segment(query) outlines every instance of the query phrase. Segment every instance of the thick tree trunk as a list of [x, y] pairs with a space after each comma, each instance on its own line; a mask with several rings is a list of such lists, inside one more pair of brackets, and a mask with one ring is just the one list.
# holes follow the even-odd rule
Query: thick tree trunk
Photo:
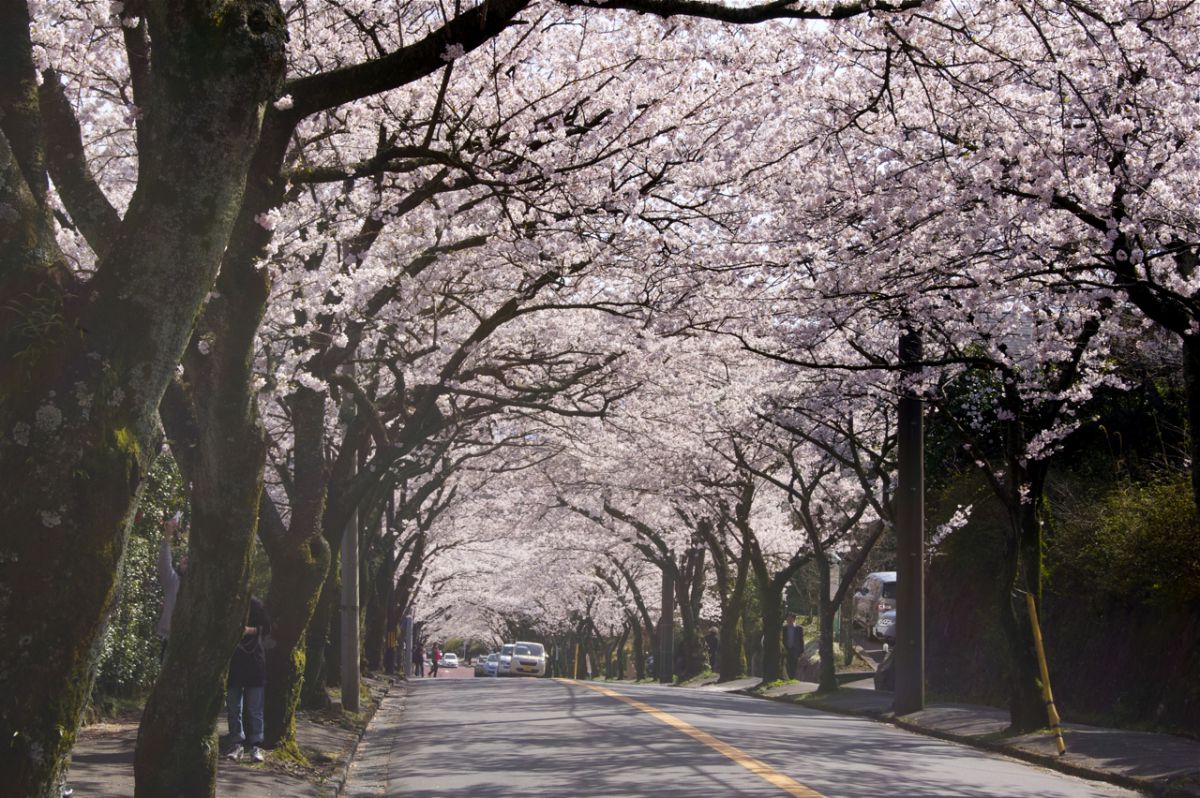
[[[284, 556], [271, 559], [272, 577], [268, 606], [271, 613], [275, 646], [267, 652], [267, 679], [265, 709], [265, 744], [271, 748], [281, 747], [290, 748], [295, 746], [295, 713], [299, 700], [305, 668], [305, 634], [314, 611], [330, 558], [327, 544], [320, 536], [314, 535]], [[296, 597], [308, 597], [307, 601]]]
[[266, 449], [264, 435], [257, 416], [253, 366], [257, 330], [269, 291], [265, 276], [246, 260], [226, 260], [185, 359], [184, 381], [171, 387], [161, 406], [162, 421], [179, 453], [176, 458], [192, 487], [192, 525], [189, 541], [188, 588], [175, 610], [168, 650], [162, 671], [143, 713], [135, 758], [135, 788], [138, 795], [213, 795], [216, 774], [214, 724], [222, 705], [228, 658], [239, 638], [248, 600], [248, 585]]
[[1033, 592], [1037, 605], [1041, 606], [1041, 578], [1042, 558], [1040, 508], [1043, 498], [1045, 466], [1037, 462], [1022, 467], [1023, 435], [1017, 421], [1009, 424], [1009, 507], [1010, 523], [1001, 562], [996, 599], [1009, 660], [1010, 704], [1010, 732], [1026, 732], [1041, 728], [1049, 721], [1040, 689], [1040, 677], [1025, 600], [1020, 591]]
[[682, 671], [675, 674], [678, 680], [682, 681], [696, 677], [704, 671], [706, 662], [705, 648], [699, 625], [699, 610], [704, 585], [703, 574], [705, 558], [705, 549], [697, 548], [688, 551], [684, 556], [683, 567], [678, 569], [675, 580], [676, 598], [681, 629], [680, 650], [682, 665]]
[[325, 393], [300, 387], [291, 397], [294, 432], [295, 469], [292, 500], [292, 516], [286, 534], [271, 538], [267, 550], [271, 565], [272, 578], [267, 605], [272, 618], [275, 646], [267, 652], [267, 678], [265, 708], [265, 741], [268, 746], [294, 749], [295, 718], [305, 667], [305, 635], [330, 567], [331, 554], [329, 545], [321, 533], [328, 481], [324, 452]]
[[644, 632], [638, 617], [633, 614], [629, 614], [628, 620], [633, 636], [633, 651], [635, 676], [636, 680], [640, 681], [646, 678], [645, 667], [645, 659]]
[[[239, 638], [248, 600], [248, 583], [265, 454], [264, 434], [258, 424], [251, 380], [255, 335], [265, 284], [237, 286], [223, 274], [220, 299], [211, 302], [200, 330], [215, 335], [208, 356], [191, 351], [187, 365], [193, 393], [193, 418], [200, 421], [192, 456], [176, 458], [190, 466], [184, 475], [192, 482], [192, 525], [189, 540], [189, 572], [173, 620], [164, 666], [142, 716], [135, 759], [136, 795], [211, 796], [215, 790], [216, 756], [214, 724], [223, 703], [223, 689], [229, 658]], [[164, 410], [163, 417], [174, 441], [187, 446], [193, 439]], [[229, 302], [249, 304], [242, 312], [225, 313]]]
[[[0, 202], [17, 211], [20, 225], [3, 225], [0, 238], [0, 294], [12, 300], [0, 322], [0, 482], [0, 710], [0, 765], [6, 792], [36, 798], [54, 794], [90, 688], [94, 645], [111, 599], [138, 486], [154, 450], [159, 402], [190, 336], [199, 309], [210, 290], [241, 199], [249, 157], [258, 137], [263, 102], [276, 94], [283, 67], [283, 19], [274, 3], [244, 2], [241, 14], [180, 13], [159, 4], [146, 6], [156, 65], [139, 105], [143, 109], [139, 181], [124, 218], [105, 247], [85, 297], [69, 298], [47, 278], [61, 268], [53, 242], [44, 236], [46, 215], [24, 179], [40, 182], [34, 163], [17, 164], [4, 136], [0, 134]], [[50, 321], [34, 338], [15, 323], [35, 316]], [[30, 294], [25, 290], [39, 281], [45, 290]], [[256, 24], [247, 24], [250, 5], [255, 7]], [[9, 20], [0, 47], [9, 48]]]
[[[326, 677], [327, 654], [330, 644], [334, 618], [340, 605], [340, 581], [338, 577], [338, 559], [331, 549], [330, 566], [319, 595], [318, 602], [305, 637], [305, 667], [300, 705], [305, 709], [326, 710], [333, 704], [328, 689], [330, 682]], [[334, 649], [339, 648], [334, 640]], [[338, 684], [336, 679], [331, 683]]]
[[371, 587], [368, 594], [364, 625], [364, 657], [367, 668], [374, 671], [382, 671], [388, 628], [388, 605], [395, 573], [395, 564], [391, 550], [383, 552], [382, 561], [370, 582]]
[[722, 615], [719, 629], [718, 662], [719, 680], [723, 682], [735, 680], [745, 675], [747, 671], [743, 617], [746, 606], [746, 594], [749, 557], [744, 555], [738, 559], [736, 574], [730, 594], [722, 609]]
[[786, 676], [782, 663], [782, 639], [783, 613], [782, 586], [778, 586], [764, 574], [759, 574], [761, 611], [763, 628], [762, 653], [762, 679], [764, 683], [774, 682]]

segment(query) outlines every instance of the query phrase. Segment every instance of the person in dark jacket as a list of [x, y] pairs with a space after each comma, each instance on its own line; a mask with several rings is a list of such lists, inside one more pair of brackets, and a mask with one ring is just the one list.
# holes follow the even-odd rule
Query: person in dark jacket
[[708, 651], [709, 659], [709, 666], [711, 671], [718, 672], [718, 662], [719, 636], [716, 629], [709, 629], [704, 639]]
[[789, 613], [786, 618], [786, 623], [783, 629], [783, 640], [786, 656], [786, 669], [789, 679], [797, 679], [799, 671], [799, 662], [804, 652], [805, 645], [803, 627], [795, 625], [796, 617], [795, 613]]
[[414, 639], [413, 643], [412, 652], [413, 673], [414, 677], [425, 677], [425, 672], [424, 664], [425, 658], [425, 654], [423, 644], [418, 640]]
[[[250, 758], [256, 762], [263, 762], [264, 697], [266, 677], [265, 647], [262, 640], [270, 631], [270, 622], [264, 606], [258, 598], [251, 597], [247, 618], [241, 639], [235, 648], [230, 665], [227, 687], [227, 716], [230, 744], [225, 756], [238, 761], [244, 754], [246, 744], [250, 747]], [[243, 712], [245, 717], [245, 725], [243, 729]]]

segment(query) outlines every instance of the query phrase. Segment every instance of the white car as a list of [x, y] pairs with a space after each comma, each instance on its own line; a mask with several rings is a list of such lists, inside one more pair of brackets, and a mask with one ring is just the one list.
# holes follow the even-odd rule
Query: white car
[[510, 666], [515, 644], [504, 644], [498, 653], [499, 653], [497, 668], [497, 675], [502, 676], [510, 675]]
[[544, 646], [539, 643], [518, 641], [514, 646], [510, 667], [511, 675], [519, 675], [540, 677], [546, 675], [546, 659]]
[[440, 667], [445, 668], [459, 668], [459, 662], [456, 654], [451, 652], [443, 654], [440, 664]]
[[484, 665], [484, 671], [483, 675], [493, 677], [498, 676], [499, 659], [500, 655], [497, 653], [492, 653], [487, 656]]

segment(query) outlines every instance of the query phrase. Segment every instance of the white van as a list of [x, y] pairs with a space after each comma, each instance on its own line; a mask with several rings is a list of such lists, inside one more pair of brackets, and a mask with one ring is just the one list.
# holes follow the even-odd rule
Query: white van
[[867, 575], [862, 585], [854, 596], [854, 622], [865, 629], [869, 638], [875, 639], [875, 627], [879, 619], [880, 614], [896, 607], [896, 571], [888, 572], [875, 572]]

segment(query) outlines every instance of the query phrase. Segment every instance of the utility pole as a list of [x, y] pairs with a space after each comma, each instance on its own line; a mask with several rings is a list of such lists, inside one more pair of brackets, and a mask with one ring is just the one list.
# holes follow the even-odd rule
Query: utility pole
[[400, 631], [402, 672], [406, 680], [413, 677], [413, 664], [412, 660], [413, 646], [413, 617], [411, 607], [408, 607], [401, 620]]
[[662, 588], [660, 622], [660, 637], [658, 649], [658, 671], [660, 684], [669, 684], [673, 682], [673, 636], [674, 614], [674, 572], [675, 556], [674, 551], [670, 550], [667, 555], [672, 566], [664, 566], [662, 570]]
[[[343, 532], [340, 551], [341, 563], [340, 629], [341, 687], [342, 706], [347, 712], [359, 712], [360, 657], [359, 616], [359, 567], [358, 548], [359, 538], [357, 507], [350, 517]], [[344, 401], [342, 414], [348, 427], [354, 415], [353, 398], [347, 395]], [[351, 462], [349, 478], [353, 479], [357, 471], [357, 452]], [[354, 378], [353, 362], [346, 365], [346, 370], [350, 377]]]
[[[903, 386], [898, 408], [896, 523], [897, 551], [897, 603], [894, 714], [903, 715], [921, 710], [925, 707], [924, 628], [924, 453], [923, 404], [915, 385]], [[899, 339], [899, 357], [905, 378], [915, 377], [920, 371], [919, 363], [922, 357], [922, 344], [919, 334], [907, 329]]]

